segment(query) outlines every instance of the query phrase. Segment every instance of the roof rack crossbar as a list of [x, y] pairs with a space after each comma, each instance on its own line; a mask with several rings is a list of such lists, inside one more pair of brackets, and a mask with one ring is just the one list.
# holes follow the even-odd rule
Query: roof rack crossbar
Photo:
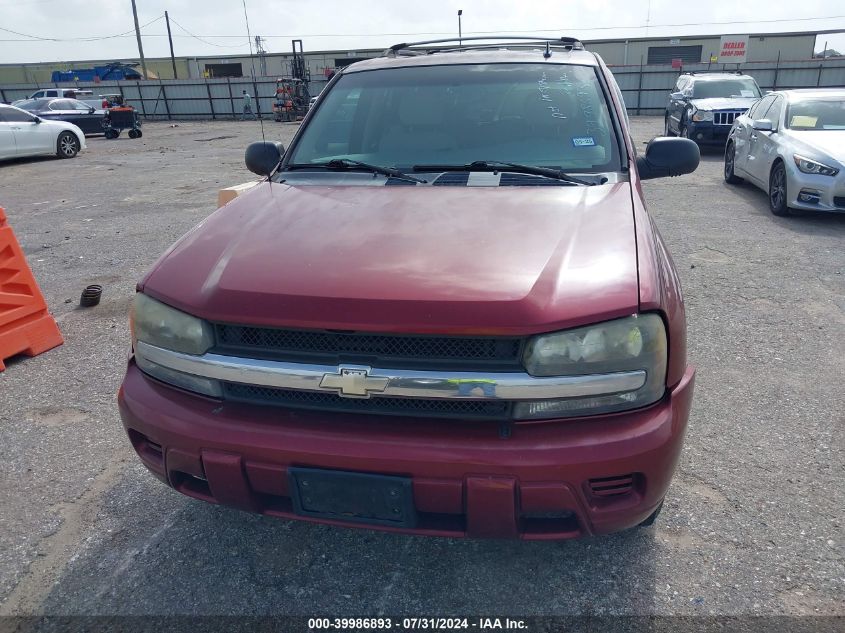
[[499, 50], [504, 48], [513, 49], [525, 49], [542, 50], [545, 56], [547, 50], [575, 50], [572, 45], [565, 45], [555, 44], [547, 47], [544, 43], [504, 42], [503, 43], [487, 44], [480, 44], [472, 46], [451, 47], [447, 48], [429, 49], [420, 51], [404, 49], [395, 52], [396, 55], [414, 55], [468, 51], [487, 50]]
[[[570, 37], [560, 37], [546, 38], [531, 36], [521, 36], [501, 35], [499, 36], [477, 36], [458, 38], [454, 37], [413, 42], [394, 44], [384, 51], [383, 56], [395, 55], [400, 51], [406, 50], [411, 48], [436, 44], [459, 43], [459, 48], [449, 50], [463, 50], [470, 47], [463, 47], [463, 42], [498, 41], [500, 46], [510, 42], [524, 44], [530, 42], [538, 44], [553, 46], [561, 46], [575, 50], [583, 50], [584, 46], [580, 40]], [[498, 45], [491, 42], [490, 47]]]

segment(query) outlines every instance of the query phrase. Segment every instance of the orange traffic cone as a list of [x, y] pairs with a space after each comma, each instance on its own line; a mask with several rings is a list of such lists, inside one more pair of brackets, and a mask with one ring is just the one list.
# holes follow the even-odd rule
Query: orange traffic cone
[[24, 354], [34, 356], [62, 344], [63, 340], [56, 323], [47, 310], [47, 306], [12, 230], [7, 224], [4, 210], [0, 206], [0, 371], [6, 369], [3, 360], [17, 354]]

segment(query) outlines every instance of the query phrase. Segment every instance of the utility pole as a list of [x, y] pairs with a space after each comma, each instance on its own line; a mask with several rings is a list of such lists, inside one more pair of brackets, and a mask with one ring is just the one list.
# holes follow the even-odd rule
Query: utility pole
[[459, 47], [463, 46], [462, 45], [462, 30], [461, 21], [462, 13], [462, 9], [458, 9], [458, 16], [459, 38]]
[[174, 79], [178, 79], [172, 39], [168, 12], [165, 10], [165, 17], [170, 49], [170, 53], [173, 71]]
[[131, 0], [132, 7], [137, 40], [143, 76], [144, 80], [148, 78], [147, 70], [143, 50], [138, 18], [135, 0]]
[[259, 57], [259, 68], [262, 76], [266, 76], [267, 74], [266, 51], [263, 46], [262, 42], [263, 38], [257, 35], [254, 39], [256, 46], [256, 52]]

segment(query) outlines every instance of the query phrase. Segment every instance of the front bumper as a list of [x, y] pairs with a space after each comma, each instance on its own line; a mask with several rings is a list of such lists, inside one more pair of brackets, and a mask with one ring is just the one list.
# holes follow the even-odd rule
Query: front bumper
[[716, 125], [709, 121], [695, 122], [690, 121], [688, 128], [689, 138], [699, 144], [710, 145], [725, 145], [732, 125]]
[[[680, 454], [693, 394], [694, 369], [689, 367], [682, 381], [658, 404], [633, 412], [566, 420], [515, 423], [509, 438], [500, 437], [498, 424], [489, 422], [297, 411], [271, 407], [224, 402], [189, 394], [146, 377], [131, 360], [118, 399], [122, 421], [142, 462], [161, 480], [189, 497], [288, 519], [316, 520], [294, 514], [287, 474], [289, 465], [410, 477], [419, 521], [413, 530], [377, 525], [371, 528], [428, 535], [539, 539], [557, 539], [614, 532], [638, 525], [658, 507], [665, 495]], [[608, 496], [600, 491], [604, 480], [628, 481]], [[359, 528], [361, 524], [319, 519], [324, 522]]]
[[841, 171], [834, 177], [829, 176], [806, 174], [800, 171], [793, 161], [784, 161], [787, 173], [787, 180], [788, 206], [792, 208], [814, 211], [833, 212], [845, 213], [845, 171]]

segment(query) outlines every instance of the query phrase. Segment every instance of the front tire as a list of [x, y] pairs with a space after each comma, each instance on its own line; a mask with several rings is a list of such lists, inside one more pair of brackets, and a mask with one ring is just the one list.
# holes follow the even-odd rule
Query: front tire
[[78, 153], [80, 149], [80, 142], [78, 137], [73, 132], [65, 131], [60, 134], [57, 141], [57, 155], [58, 157], [67, 159], [75, 157]]
[[743, 179], [735, 175], [734, 171], [735, 167], [735, 147], [733, 143], [729, 143], [726, 148], [724, 163], [724, 179], [726, 183], [733, 184], [739, 184], [743, 182]]
[[771, 212], [775, 215], [783, 217], [789, 215], [789, 208], [787, 204], [787, 189], [786, 170], [784, 164], [779, 161], [774, 166], [771, 171], [769, 181], [769, 204]]

